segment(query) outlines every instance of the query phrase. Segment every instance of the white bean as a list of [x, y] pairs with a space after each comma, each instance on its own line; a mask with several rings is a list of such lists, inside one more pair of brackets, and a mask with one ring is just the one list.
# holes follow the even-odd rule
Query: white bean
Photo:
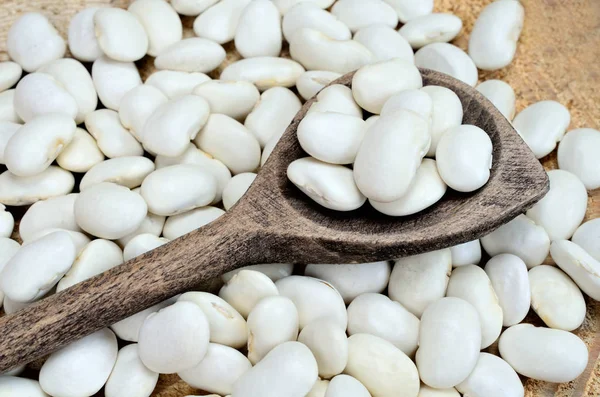
[[438, 42], [450, 42], [458, 35], [461, 30], [463, 25], [461, 19], [453, 14], [445, 13], [433, 13], [415, 18], [407, 22], [400, 28], [399, 32], [410, 44], [414, 49], [418, 49], [426, 45]]
[[30, 239], [23, 242], [24, 246], [30, 243], [40, 239], [50, 234], [57, 232], [66, 232], [70, 236], [72, 240], [75, 245], [77, 255], [79, 255], [87, 245], [91, 242], [90, 238], [86, 235], [84, 233], [65, 229], [55, 228], [47, 228], [40, 231], [32, 235]]
[[432, 123], [433, 107], [433, 100], [431, 96], [424, 91], [419, 89], [411, 89], [398, 92], [385, 101], [380, 113], [382, 116], [393, 112], [399, 109], [405, 109], [410, 110], [418, 114], [430, 124]]
[[369, 201], [376, 210], [390, 216], [402, 216], [414, 214], [431, 206], [440, 200], [446, 192], [447, 188], [446, 184], [440, 176], [438, 170], [435, 160], [429, 159], [424, 159], [417, 170], [411, 185], [408, 190], [400, 199], [387, 203], [380, 202], [373, 200]]
[[95, 139], [86, 131], [81, 128], [77, 128], [71, 141], [61, 152], [56, 159], [58, 165], [62, 168], [69, 171], [81, 173], [86, 172], [97, 164], [102, 162], [105, 158], [98, 146]]
[[446, 184], [453, 189], [460, 192], [473, 192], [486, 184], [490, 176], [490, 171], [492, 164], [492, 152], [493, 148], [491, 139], [485, 131], [475, 125], [462, 125], [448, 130], [440, 138], [436, 151], [436, 157], [439, 174]]
[[600, 148], [600, 131], [589, 128], [582, 128], [573, 130], [566, 134], [559, 146], [558, 151], [558, 160], [559, 168], [573, 173], [583, 182], [587, 189], [593, 190], [600, 187], [600, 163], [596, 154]]
[[112, 325], [111, 328], [119, 338], [125, 341], [137, 342], [138, 338], [139, 330], [145, 320], [149, 315], [158, 311], [172, 304], [172, 300], [167, 300], [137, 313], [118, 322]]
[[339, 375], [332, 379], [325, 395], [325, 397], [371, 397], [371, 395], [362, 383], [350, 376], [346, 375]]
[[416, 397], [419, 389], [419, 376], [415, 364], [399, 349], [389, 342], [376, 336], [365, 334], [356, 334], [348, 337], [348, 364], [345, 369], [345, 373], [355, 378], [363, 384], [374, 397], [391, 397], [400, 395], [408, 397]]
[[142, 84], [141, 78], [138, 70], [133, 62], [121, 62], [102, 56], [93, 62], [92, 71], [92, 77], [99, 99], [106, 108], [114, 110], [119, 110], [121, 100], [130, 90]]
[[420, 376], [423, 382], [432, 387], [439, 388], [449, 388], [455, 386], [464, 381], [476, 366], [481, 344], [481, 327], [477, 310], [470, 304], [459, 298], [448, 297], [431, 304], [425, 311], [421, 319], [421, 325], [419, 339], [419, 348], [416, 354], [416, 361]]
[[243, 59], [230, 64], [221, 72], [220, 79], [226, 81], [247, 81], [254, 84], [259, 90], [263, 91], [276, 86], [290, 87], [294, 86], [297, 79], [305, 70], [299, 63], [289, 59], [273, 57], [256, 57], [248, 59]]
[[600, 262], [600, 219], [592, 219], [579, 226], [573, 235], [571, 241], [582, 248], [591, 256]]
[[77, 224], [85, 231], [97, 237], [108, 239], [117, 239], [125, 236], [138, 228], [146, 216], [148, 207], [140, 195], [131, 191], [127, 188], [113, 183], [103, 182], [90, 187], [80, 194], [75, 203], [74, 211]]
[[102, 56], [103, 52], [98, 43], [95, 33], [94, 20], [94, 16], [99, 7], [90, 7], [84, 9], [71, 18], [68, 29], [68, 41], [69, 49], [73, 57], [83, 62], [93, 62]]
[[350, 304], [356, 297], [362, 294], [371, 292], [380, 293], [387, 287], [391, 271], [391, 267], [390, 263], [386, 261], [369, 263], [359, 264], [310, 264], [306, 266], [305, 275], [321, 279], [330, 283], [334, 286], [343, 298], [346, 304]]
[[77, 284], [123, 263], [123, 252], [116, 244], [110, 241], [101, 239], [96, 239], [87, 244], [77, 256], [71, 267], [62, 279], [58, 282], [56, 290], [58, 292]]
[[210, 77], [203, 73], [190, 73], [178, 71], [164, 70], [159, 70], [149, 76], [146, 81], [146, 85], [150, 85], [159, 89], [167, 98], [172, 99], [185, 95], [191, 94], [195, 87], [202, 83], [211, 80]]
[[366, 293], [359, 296], [352, 301], [348, 307], [348, 334], [351, 335], [363, 333], [377, 336], [384, 339], [393, 344], [408, 356], [413, 357], [418, 345], [419, 328], [420, 320], [406, 309], [399, 303], [391, 300], [385, 295], [374, 293]]
[[14, 106], [14, 101], [15, 93], [16, 89], [12, 89], [0, 93], [0, 121], [6, 122], [19, 123], [19, 124], [23, 122], [19, 115], [17, 113]]
[[407, 193], [409, 189], [423, 158], [427, 152], [431, 139], [427, 122], [414, 112], [408, 110], [400, 109], [377, 120], [368, 130], [359, 149], [354, 166], [354, 177], [356, 184], [362, 193], [370, 199], [381, 202], [391, 202], [399, 199]]
[[320, 112], [336, 112], [356, 116], [362, 118], [363, 116], [363, 112], [360, 106], [356, 103], [351, 89], [344, 85], [338, 84], [334, 84], [327, 87], [317, 94], [317, 101], [310, 107], [309, 112], [317, 111]]
[[234, 348], [240, 348], [246, 345], [247, 341], [247, 326], [246, 322], [239, 312], [223, 299], [218, 296], [205, 292], [188, 292], [181, 295], [177, 301], [183, 301], [192, 302], [199, 306], [204, 313], [208, 321], [210, 330], [210, 342], [227, 346]]
[[246, 127], [234, 119], [222, 114], [211, 114], [208, 119], [204, 127], [198, 134], [194, 141], [197, 146], [201, 149], [222, 162], [229, 168], [234, 175], [245, 172], [253, 172], [258, 168], [260, 160], [260, 145], [256, 139], [249, 131]]
[[460, 48], [448, 43], [433, 43], [425, 46], [418, 50], [415, 55], [415, 64], [419, 67], [430, 69], [447, 74], [472, 86], [476, 86], [478, 79], [478, 72], [474, 63], [468, 55]]
[[296, 82], [296, 88], [304, 100], [307, 100], [318, 94], [324, 87], [328, 85], [334, 80], [342, 76], [340, 73], [325, 71], [307, 71], [301, 75]]
[[14, 376], [4, 375], [0, 377], [0, 393], [8, 395], [14, 394], [15, 395], [31, 397], [50, 397], [42, 389], [38, 381]]
[[225, 212], [219, 208], [208, 206], [206, 206], [182, 213], [177, 215], [171, 216], [167, 219], [164, 225], [163, 235], [169, 239], [174, 239], [200, 228], [203, 226], [208, 224], [225, 214]]
[[283, 17], [282, 27], [285, 40], [289, 42], [297, 30], [303, 28], [310, 28], [321, 32], [332, 39], [337, 40], [348, 40], [352, 38], [350, 30], [347, 26], [334, 15], [320, 7], [315, 2], [307, 1], [302, 1], [293, 6]]
[[236, 274], [223, 286], [219, 292], [219, 296], [238, 311], [246, 319], [254, 307], [265, 297], [279, 295], [278, 289], [271, 279], [265, 275], [259, 272], [251, 270], [243, 270]]
[[488, 353], [480, 353], [477, 363], [473, 371], [466, 380], [455, 387], [465, 395], [476, 397], [502, 397], [506, 396], [523, 397], [524, 393], [523, 385], [514, 369], [506, 362], [498, 357]]
[[488, 80], [476, 86], [476, 89], [484, 96], [491, 101], [494, 106], [510, 121], [514, 118], [515, 112], [515, 106], [516, 98], [515, 93], [511, 86], [502, 80]]
[[263, 148], [269, 140], [281, 137], [303, 105], [296, 95], [289, 89], [282, 87], [273, 87], [263, 92], [254, 107], [245, 119], [244, 125], [256, 138]]
[[209, 345], [209, 324], [203, 312], [196, 304], [184, 301], [176, 303], [148, 316], [139, 330], [138, 354], [145, 367], [155, 372], [166, 374], [184, 371], [192, 368], [199, 364], [206, 355]]
[[550, 190], [537, 204], [527, 211], [526, 215], [539, 225], [545, 229], [551, 240], [569, 239], [583, 220], [586, 213], [588, 200], [587, 193], [585, 186], [575, 175], [563, 170], [552, 170], [548, 172], [550, 184]]
[[78, 106], [75, 99], [55, 78], [48, 74], [36, 72], [23, 77], [17, 85], [14, 94], [14, 108], [20, 118], [26, 122], [31, 120], [39, 116], [52, 113], [62, 113], [75, 120], [78, 113]]
[[[149, 212], [144, 219], [139, 227], [133, 232], [117, 240], [118, 244], [122, 247], [125, 247], [128, 242], [133, 238], [138, 235], [143, 234], [151, 234], [159, 237], [162, 233], [166, 218], [163, 216], [156, 215]], [[141, 190], [139, 187], [137, 190]]]
[[189, 38], [176, 42], [161, 52], [155, 59], [154, 65], [158, 69], [163, 69], [187, 72], [195, 72], [206, 73], [211, 71], [218, 67], [225, 58], [226, 53], [222, 46], [208, 39], [193, 37], [195, 38]]
[[267, 354], [263, 360], [246, 372], [234, 383], [231, 397], [265, 397], [269, 396], [304, 397], [311, 389], [318, 378], [316, 361], [309, 349], [304, 345], [298, 342], [287, 342], [276, 347]]
[[365, 123], [363, 119], [358, 117], [332, 112], [312, 112], [305, 115], [297, 128], [298, 140], [301, 146], [308, 154], [317, 159], [328, 163], [337, 164], [350, 164], [354, 162], [355, 158], [366, 132]]
[[215, 204], [221, 201], [222, 197], [222, 193], [225, 187], [231, 178], [231, 173], [227, 167], [220, 161], [214, 158], [210, 155], [197, 148], [193, 143], [189, 143], [187, 150], [180, 156], [176, 157], [170, 157], [158, 155], [155, 159], [156, 168], [158, 169], [177, 164], [193, 164], [201, 166], [204, 169], [209, 172], [216, 178], [217, 184], [217, 190], [215, 198], [211, 204]]
[[444, 389], [432, 388], [422, 383], [419, 392], [418, 397], [461, 397], [460, 393], [454, 388], [448, 388]]
[[292, 9], [296, 5], [300, 3], [307, 2], [314, 3], [319, 7], [323, 9], [327, 9], [333, 4], [335, 0], [272, 0], [278, 8], [282, 15], [284, 15]]
[[5, 265], [0, 278], [0, 286], [5, 295], [12, 300], [19, 302], [31, 302], [41, 297], [52, 288], [69, 269], [75, 259], [76, 251], [74, 243], [68, 233], [62, 232], [54, 232], [21, 248]]
[[298, 337], [298, 341], [306, 345], [311, 350], [317, 361], [320, 377], [328, 379], [341, 373], [346, 366], [348, 359], [348, 340], [344, 329], [340, 328], [338, 324], [331, 320], [325, 318], [321, 318], [308, 324], [302, 331]]
[[115, 365], [106, 383], [104, 392], [106, 397], [145, 397], [150, 395], [154, 389], [158, 381], [159, 374], [150, 370], [144, 366], [139, 357], [137, 344], [130, 344], [120, 349], [118, 353]]
[[[200, 166], [188, 164], [180, 164], [167, 167], [154, 171], [144, 179], [141, 188], [141, 195], [147, 203], [149, 211], [155, 214], [169, 216], [181, 213], [210, 204], [214, 199], [217, 187], [216, 180], [212, 174], [206, 171]], [[165, 189], [166, 185], [170, 188]]]
[[246, 192], [255, 179], [258, 174], [252, 173], [243, 173], [235, 176], [228, 182], [223, 191], [223, 205], [226, 210], [228, 210], [239, 201], [239, 200]]
[[136, 16], [144, 28], [148, 38], [148, 55], [155, 56], [160, 54], [171, 45], [181, 41], [183, 28], [179, 16], [171, 6], [163, 0], [137, 0], [129, 5], [128, 11]]
[[392, 300], [397, 301], [419, 318], [428, 306], [445, 296], [451, 270], [451, 253], [449, 249], [443, 249], [396, 260], [392, 271], [388, 288], [389, 296]]
[[77, 194], [71, 194], [64, 196], [60, 196], [37, 202], [32, 205], [23, 216], [19, 224], [19, 235], [23, 241], [31, 241], [34, 235], [41, 231], [51, 228], [57, 228], [75, 231], [81, 231], [75, 220], [74, 213], [74, 204], [79, 195]]
[[524, 22], [524, 9], [519, 1], [499, 1], [491, 3], [482, 10], [475, 22], [470, 36], [468, 50], [469, 54], [479, 69], [486, 70], [496, 70], [508, 66], [512, 61], [516, 52], [517, 44]]
[[405, 23], [420, 16], [431, 14], [433, 10], [434, 4], [433, 0], [422, 0], [417, 2], [410, 0], [385, 0], [385, 2], [391, 5], [395, 10], [398, 15], [400, 22]]
[[262, 273], [269, 277], [274, 282], [278, 280], [291, 275], [294, 268], [294, 264], [259, 264], [255, 265], [251, 265], [240, 268], [226, 273], [221, 276], [222, 282], [228, 282], [234, 275], [238, 273], [242, 270], [254, 270]]
[[194, 20], [193, 29], [195, 34], [200, 37], [209, 39], [221, 44], [228, 42], [234, 39], [235, 34], [239, 21], [241, 15], [245, 7], [249, 4], [251, 0], [221, 0], [204, 11]]
[[115, 61], [126, 62], [136, 61], [145, 56], [148, 50], [149, 42], [145, 29], [140, 20], [134, 13], [118, 8], [101, 8], [94, 13], [94, 24], [97, 41], [104, 54]]
[[155, 153], [167, 156], [179, 156], [183, 154], [188, 147], [191, 140], [195, 138], [200, 130], [206, 125], [209, 119], [210, 109], [208, 102], [205, 99], [195, 95], [186, 95], [159, 106], [148, 119], [143, 128], [141, 135], [142, 143], [146, 149]]
[[362, 28], [374, 25], [385, 25], [395, 29], [398, 22], [398, 17], [394, 9], [388, 4], [381, 0], [345, 0], [336, 2], [331, 9], [332, 14], [349, 27], [352, 32], [355, 32]]
[[390, 60], [395, 58], [399, 58], [414, 64], [414, 55], [409, 43], [393, 28], [386, 25], [379, 24], [364, 27], [357, 31], [354, 36], [354, 40], [362, 44], [373, 53], [373, 61], [378, 62]]
[[6, 238], [10, 237], [13, 231], [14, 225], [14, 218], [11, 212], [6, 211], [6, 207], [2, 204], [0, 204], [0, 238]]
[[556, 148], [557, 142], [561, 141], [571, 121], [571, 117], [567, 108], [558, 102], [549, 100], [545, 100], [532, 104], [517, 114], [513, 121], [513, 126], [530, 148], [538, 159], [542, 158], [550, 153]]
[[122, 125], [130, 131], [138, 141], [141, 141], [141, 135], [146, 122], [158, 107], [168, 102], [168, 98], [163, 94], [161, 90], [151, 85], [146, 84], [135, 87], [126, 94], [122, 98], [119, 110], [119, 117]]
[[508, 362], [513, 369], [520, 374], [533, 379], [556, 383], [570, 382], [579, 376], [584, 370], [588, 362], [588, 350], [584, 342], [577, 336], [567, 331], [538, 327], [523, 323], [508, 328], [502, 335], [499, 342], [499, 348], [502, 358]]
[[0, 121], [0, 164], [5, 164], [4, 155], [6, 145], [10, 139], [22, 126], [23, 125], [7, 121]]
[[300, 330], [315, 320], [326, 317], [333, 321], [342, 329], [346, 329], [347, 323], [347, 316], [345, 304], [341, 296], [333, 286], [325, 281], [310, 277], [300, 276], [291, 276], [278, 280], [275, 284], [279, 291], [280, 295], [290, 298], [294, 303], [298, 309]]
[[70, 344], [63, 348], [51, 354], [46, 362], [42, 366], [39, 377], [41, 386], [49, 395], [70, 397], [81, 396], [91, 396], [99, 391], [108, 379], [117, 359], [118, 349], [117, 340], [113, 332], [106, 328], [96, 332]]
[[503, 253], [507, 253], [515, 255], [521, 258], [529, 268], [539, 265], [545, 260], [549, 253], [550, 245], [550, 240], [547, 233], [542, 226], [538, 226], [533, 220], [522, 214], [481, 239], [481, 243], [486, 252], [491, 256], [493, 256]]
[[203, 97], [209, 104], [211, 113], [220, 113], [239, 120], [244, 120], [260, 99], [260, 94], [257, 88], [251, 83], [244, 81], [232, 81], [210, 80], [199, 85], [193, 90], [193, 94]]
[[123, 250], [123, 255], [124, 261], [128, 261], [147, 252], [151, 251], [169, 242], [171, 240], [164, 238], [158, 237], [152, 234], [146, 233], [142, 233], [132, 238], [126, 245]]
[[206, 354], [202, 361], [194, 367], [183, 371], [178, 372], [179, 377], [192, 387], [224, 395], [231, 393], [233, 388], [233, 384], [245, 373], [251, 369], [252, 365], [244, 355], [231, 347], [210, 343]]
[[288, 166], [287, 173], [289, 180], [314, 201], [327, 208], [339, 211], [351, 211], [359, 208], [366, 202], [366, 197], [360, 192], [355, 183], [352, 170], [343, 166], [322, 162], [311, 157], [305, 157], [294, 161]]
[[271, 0], [256, 0], [249, 3], [244, 9], [240, 17], [236, 31], [234, 40], [236, 49], [242, 57], [247, 58], [265, 56], [279, 56], [282, 46], [282, 37], [281, 16], [277, 8]]
[[350, 40], [334, 40], [317, 30], [309, 28], [300, 28], [294, 33], [289, 42], [290, 56], [301, 64], [308, 70], [323, 70], [341, 73], [347, 73], [372, 62], [373, 58], [373, 54], [362, 44], [356, 41]]
[[249, 360], [254, 365], [263, 359], [269, 351], [281, 344], [290, 341], [294, 341], [298, 338], [299, 324], [299, 319], [298, 312], [294, 304], [289, 298], [282, 296], [269, 296], [260, 300], [252, 309], [249, 314], [247, 323], [248, 341], [247, 347]]
[[171, 3], [172, 6], [178, 14], [188, 16], [196, 16], [200, 14], [207, 9], [218, 2], [220, 0], [172, 0]]
[[4, 157], [8, 169], [15, 175], [25, 177], [39, 174], [48, 168], [65, 146], [69, 144], [74, 137], [76, 126], [72, 118], [62, 114], [47, 114], [35, 118], [28, 122], [11, 137], [6, 145]]
[[465, 265], [457, 268], [453, 270], [449, 280], [446, 296], [460, 298], [471, 304], [478, 311], [481, 328], [481, 349], [489, 347], [492, 343], [496, 341], [500, 335], [503, 323], [503, 311], [489, 277], [484, 270], [476, 265]]
[[309, 392], [305, 397], [325, 397], [326, 392], [330, 382], [328, 380], [324, 380], [318, 379], [315, 383], [312, 388]]
[[64, 58], [52, 62], [40, 68], [38, 72], [49, 74], [75, 99], [78, 108], [78, 112], [75, 120], [78, 124], [82, 123], [87, 115], [96, 109], [98, 101], [96, 90], [91, 76], [85, 67], [79, 61], [68, 58]]
[[462, 266], [472, 264], [478, 264], [481, 259], [481, 246], [479, 240], [474, 240], [469, 242], [464, 243], [451, 247], [450, 248], [452, 256], [452, 263], [453, 267]]
[[517, 256], [510, 254], [501, 254], [493, 257], [486, 264], [484, 269], [488, 276], [503, 312], [503, 326], [511, 326], [520, 323], [525, 317], [529, 310], [531, 299], [531, 293], [526, 264]]
[[576, 244], [566, 240], [559, 240], [552, 243], [550, 252], [552, 257], [556, 263], [563, 271], [569, 275], [582, 291], [595, 300], [600, 300], [600, 262], [596, 260], [583, 249]]
[[4, 267], [9, 260], [13, 257], [20, 248], [20, 244], [18, 242], [7, 237], [0, 237], [0, 273]]
[[15, 62], [7, 61], [3, 62], [0, 62], [0, 93], [14, 86], [18, 82], [21, 77], [23, 71], [20, 65]]
[[66, 44], [55, 28], [43, 14], [30, 12], [22, 15], [14, 22], [8, 31], [6, 42], [6, 49], [10, 58], [16, 62], [27, 72], [34, 72], [42, 66], [50, 62], [63, 57], [66, 50]]
[[51, 166], [39, 174], [34, 176], [24, 177], [18, 177], [8, 171], [3, 172], [0, 176], [0, 203], [7, 205], [19, 206], [32, 204], [38, 201], [54, 197], [65, 195], [71, 192], [74, 186], [74, 178], [71, 173], [55, 166]]
[[568, 331], [572, 331], [580, 326], [584, 322], [586, 311], [586, 305], [582, 294], [578, 287], [566, 274], [556, 267], [546, 265], [542, 265], [534, 268], [529, 271], [529, 281], [531, 288], [531, 305], [533, 309], [548, 327]]
[[100, 150], [109, 158], [129, 156], [140, 156], [144, 153], [141, 145], [135, 138], [121, 123], [117, 112], [109, 109], [101, 109], [93, 112], [88, 115], [85, 120], [85, 125], [88, 131], [95, 139]]

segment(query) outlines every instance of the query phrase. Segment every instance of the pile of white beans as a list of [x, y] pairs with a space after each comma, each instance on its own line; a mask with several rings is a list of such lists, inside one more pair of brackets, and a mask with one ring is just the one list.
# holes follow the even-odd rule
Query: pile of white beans
[[[478, 70], [495, 70], [511, 64], [525, 15], [517, 0], [498, 0], [484, 8], [471, 33], [468, 54], [449, 43], [462, 30], [462, 21], [454, 15], [433, 13], [433, 0], [170, 0], [134, 0], [128, 9], [88, 8], [72, 17], [67, 44], [44, 15], [37, 13], [22, 14], [9, 31], [7, 47], [11, 62], [0, 62], [0, 163], [7, 168], [0, 176], [0, 303], [8, 314], [87, 279], [217, 219], [243, 195], [305, 99], [319, 95], [298, 130], [299, 141], [309, 156], [293, 163], [287, 171], [291, 181], [316, 202], [341, 212], [361, 207], [366, 201], [386, 215], [399, 216], [418, 212], [438, 201], [449, 188], [466, 193], [482, 187], [488, 179], [492, 146], [485, 131], [462, 123], [463, 109], [455, 93], [442, 87], [423, 86], [416, 65], [444, 72], [474, 86], [478, 80]], [[105, 397], [149, 397], [161, 374], [177, 373], [188, 385], [220, 397], [455, 397], [522, 397], [525, 391], [518, 375], [549, 382], [568, 382], [579, 376], [588, 364], [588, 347], [572, 332], [582, 324], [587, 310], [583, 294], [600, 301], [600, 220], [583, 221], [587, 207], [587, 189], [600, 188], [600, 132], [592, 128], [568, 131], [570, 112], [556, 101], [537, 102], [515, 116], [515, 95], [509, 84], [493, 79], [476, 86], [512, 123], [539, 159], [558, 148], [559, 170], [549, 171], [550, 193], [533, 208], [480, 240], [408, 258], [366, 264], [326, 265], [261, 264], [225, 274], [219, 295], [191, 291], [142, 311], [49, 355], [36, 379], [20, 377], [21, 367], [0, 376], [0, 395], [36, 397], [89, 397], [104, 388]], [[220, 68], [227, 54], [222, 45], [231, 40], [243, 59], [227, 65], [217, 81], [205, 74]], [[134, 61], [152, 55], [157, 70], [143, 82]], [[351, 89], [339, 84], [320, 90], [341, 74], [358, 69]], [[195, 16], [194, 37], [184, 38], [180, 15]], [[522, 323], [531, 307], [547, 327]], [[28, 207], [16, 231], [11, 206]], [[499, 356], [482, 351], [498, 341]], [[287, 40], [291, 59], [279, 57]], [[557, 266], [543, 264], [549, 253]], [[67, 45], [73, 58], [64, 58]]]
[[[295, 160], [288, 168], [288, 178], [312, 200], [327, 208], [340, 211], [351, 211], [359, 208], [367, 201], [379, 212], [392, 216], [411, 215], [433, 205], [443, 197], [448, 187], [461, 192], [470, 192], [481, 188], [489, 179], [492, 162], [492, 142], [486, 132], [474, 125], [462, 125], [463, 109], [459, 98], [452, 90], [439, 86], [423, 86], [422, 77], [413, 62], [398, 58], [362, 66], [353, 77], [351, 89], [341, 85], [331, 85], [318, 93], [317, 99], [298, 126], [297, 134], [300, 145], [311, 156]], [[363, 121], [363, 110], [372, 115]], [[422, 160], [426, 156], [436, 158]]]

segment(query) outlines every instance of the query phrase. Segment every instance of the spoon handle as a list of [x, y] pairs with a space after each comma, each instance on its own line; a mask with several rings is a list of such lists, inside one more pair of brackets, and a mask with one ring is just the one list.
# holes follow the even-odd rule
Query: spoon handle
[[76, 340], [178, 294], [191, 289], [213, 290], [218, 284], [218, 277], [223, 273], [251, 260], [247, 255], [253, 233], [234, 227], [233, 217], [226, 215], [206, 226], [90, 279], [40, 301], [11, 315], [0, 317], [0, 373], [42, 357]]

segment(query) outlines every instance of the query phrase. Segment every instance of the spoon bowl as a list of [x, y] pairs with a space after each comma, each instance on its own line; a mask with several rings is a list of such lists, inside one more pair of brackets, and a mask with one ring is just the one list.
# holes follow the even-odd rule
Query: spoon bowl
[[[101, 274], [33, 304], [19, 312], [0, 318], [0, 372], [37, 359], [73, 341], [178, 294], [193, 289], [213, 291], [218, 287], [220, 275], [245, 265], [259, 263], [364, 263], [401, 257], [444, 248], [479, 238], [522, 213], [542, 198], [549, 188], [547, 175], [539, 162], [510, 124], [492, 104], [473, 88], [449, 76], [421, 68], [424, 85], [440, 85], [453, 90], [461, 100], [464, 111], [463, 123], [476, 125], [488, 133], [493, 143], [493, 163], [489, 182], [479, 190], [467, 194], [448, 191], [441, 201], [420, 213], [405, 217], [390, 217], [377, 212], [367, 204], [354, 212], [336, 212], [319, 206], [288, 181], [286, 171], [291, 162], [306, 155], [298, 143], [295, 130], [315, 99], [308, 100], [286, 131], [245, 196], [227, 213], [210, 224]], [[351, 86], [353, 72], [331, 83]]]
[[[401, 257], [444, 248], [480, 238], [527, 210], [543, 197], [549, 188], [547, 176], [542, 166], [505, 117], [482, 95], [472, 87], [447, 75], [428, 69], [420, 69], [424, 85], [437, 85], [452, 89], [460, 98], [464, 111], [463, 124], [473, 124], [487, 132], [493, 142], [493, 158], [489, 181], [482, 188], [470, 193], [460, 193], [450, 189], [438, 203], [416, 214], [402, 217], [392, 217], [379, 213], [368, 204], [355, 211], [345, 212], [330, 210], [317, 204], [306, 196], [288, 180], [286, 170], [291, 161], [308, 156], [300, 146], [296, 134], [298, 125], [317, 98], [313, 98], [305, 103], [276, 147], [246, 196], [253, 199], [240, 201], [238, 211], [266, 200], [277, 202], [277, 209], [264, 214], [276, 223], [284, 218], [289, 224], [289, 233], [297, 234], [297, 241], [291, 245], [301, 246], [303, 251], [313, 251], [317, 254], [306, 263], [323, 263], [324, 258], [331, 263], [364, 263]], [[351, 87], [353, 73], [348, 73], [329, 85], [340, 84]], [[308, 252], [294, 253], [293, 258], [307, 259]], [[279, 262], [289, 261], [290, 257], [281, 257]]]

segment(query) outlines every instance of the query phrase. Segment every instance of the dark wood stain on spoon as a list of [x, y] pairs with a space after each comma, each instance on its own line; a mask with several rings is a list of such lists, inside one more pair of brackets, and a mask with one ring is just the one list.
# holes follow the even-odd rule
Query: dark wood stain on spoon
[[[378, 213], [367, 205], [356, 211], [345, 213], [328, 210], [312, 202], [287, 180], [286, 167], [295, 159], [306, 156], [296, 140], [296, 128], [315, 99], [308, 101], [295, 118], [245, 196], [226, 214], [212, 223], [100, 275], [47, 298], [19, 312], [0, 318], [0, 371], [34, 360], [60, 348], [73, 341], [177, 294], [193, 289], [213, 290], [221, 273], [252, 263], [364, 263], [405, 256], [443, 248], [479, 238], [528, 209], [548, 191], [548, 180], [543, 168], [509, 123], [491, 103], [471, 87], [448, 76], [428, 70], [421, 70], [425, 85], [440, 85], [452, 89], [460, 98], [464, 108], [463, 123], [477, 125], [489, 133], [494, 146], [490, 181], [478, 191], [468, 194], [448, 193], [440, 202], [424, 211], [409, 217], [393, 218]], [[352, 73], [333, 82], [351, 86]]]

